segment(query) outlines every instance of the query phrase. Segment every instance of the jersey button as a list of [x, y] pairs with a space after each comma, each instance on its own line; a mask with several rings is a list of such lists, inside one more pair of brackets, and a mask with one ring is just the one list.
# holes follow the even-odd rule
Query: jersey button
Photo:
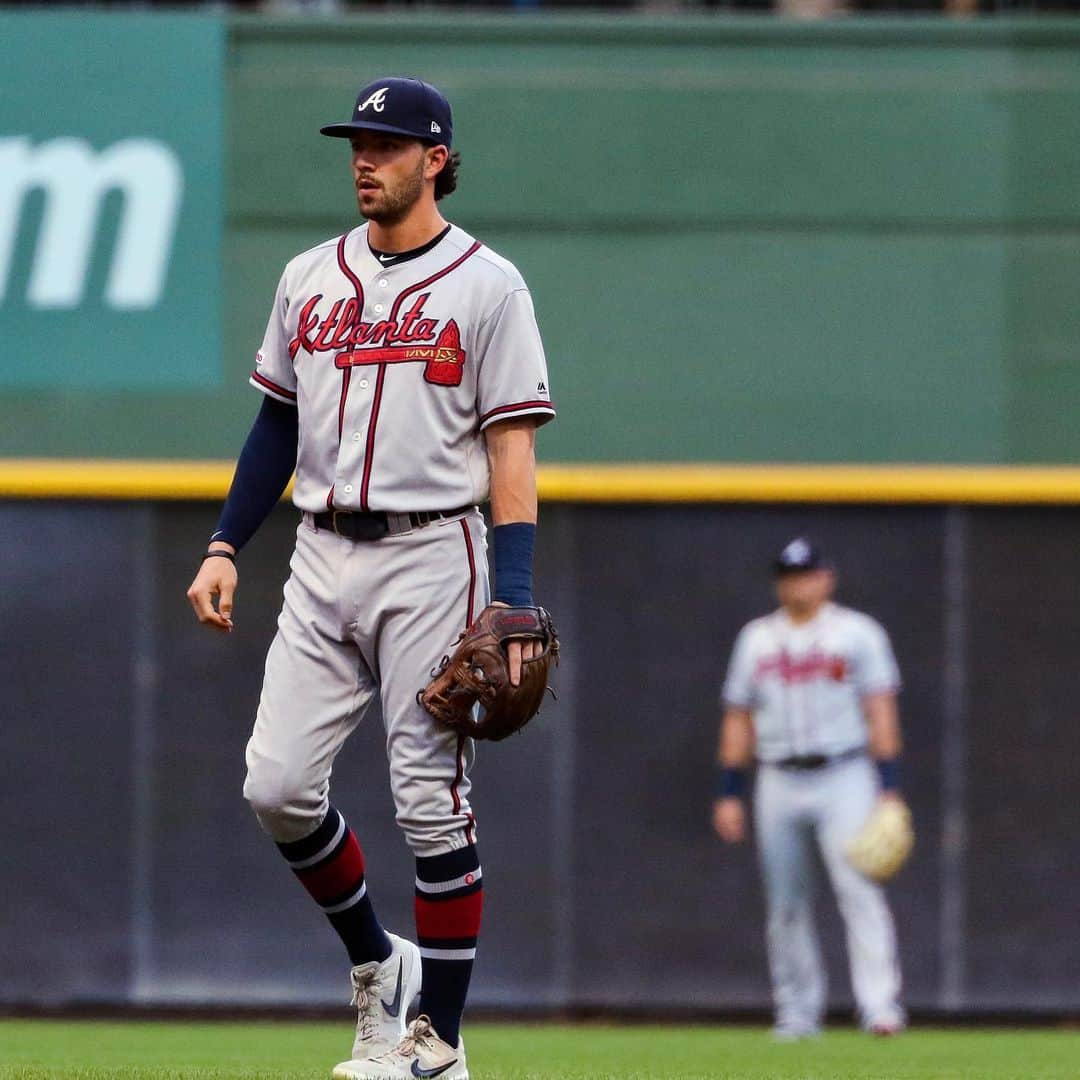
[[366, 379], [361, 379], [358, 384], [361, 389], [367, 389], [369, 385], [369, 381]]
[[352, 436], [352, 441], [357, 442], [361, 441], [362, 436], [360, 432], [355, 432]]
[[346, 494], [351, 494], [353, 490], [353, 485], [345, 485], [344, 490]]
[[380, 288], [384, 288], [388, 287], [388, 281], [385, 279], [380, 279], [378, 283]]
[[373, 306], [376, 313], [382, 313], [384, 309], [382, 304], [377, 304]]

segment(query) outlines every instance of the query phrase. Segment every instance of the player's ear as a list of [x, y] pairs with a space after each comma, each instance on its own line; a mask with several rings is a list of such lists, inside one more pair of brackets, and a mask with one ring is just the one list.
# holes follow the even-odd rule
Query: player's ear
[[442, 171], [448, 159], [448, 149], [443, 145], [435, 145], [427, 148], [425, 152], [425, 166], [424, 175], [426, 180], [432, 180]]

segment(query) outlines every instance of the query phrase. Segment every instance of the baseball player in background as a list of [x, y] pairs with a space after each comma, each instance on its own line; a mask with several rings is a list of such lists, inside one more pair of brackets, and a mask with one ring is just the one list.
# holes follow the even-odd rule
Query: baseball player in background
[[[495, 602], [531, 606], [536, 510], [534, 429], [553, 417], [545, 359], [528, 289], [515, 267], [442, 217], [436, 204], [457, 187], [451, 108], [439, 89], [413, 78], [378, 78], [359, 91], [350, 121], [322, 127], [322, 134], [351, 141], [351, 180], [364, 223], [293, 258], [284, 268], [250, 382], [265, 395], [208, 550], [188, 595], [201, 623], [220, 632], [232, 631], [237, 575], [234, 558], [274, 506], [296, 467], [294, 502], [302, 512], [276, 636], [269, 650], [253, 734], [247, 746], [244, 795], [287, 862], [346, 946], [358, 1019], [352, 1058], [334, 1068], [333, 1077], [379, 1080], [420, 1077], [468, 1080], [459, 1030], [481, 923], [482, 876], [469, 797], [473, 741], [437, 724], [416, 699], [442, 656], [488, 602], [485, 524], [476, 505], [491, 497]], [[396, 818], [415, 856], [417, 944], [386, 931], [377, 917], [360, 843], [328, 796], [334, 757], [377, 693], [381, 701]], [[512, 682], [540, 643], [516, 642], [508, 646]], [[420, 1016], [407, 1026], [406, 1014], [418, 994]]]
[[719, 741], [717, 792], [713, 810], [714, 829], [724, 842], [739, 843], [746, 833], [745, 791], [750, 764], [758, 760], [753, 811], [767, 903], [767, 947], [775, 1008], [775, 1037], [789, 1041], [819, 1034], [826, 1006], [826, 979], [813, 917], [811, 845], [818, 846], [845, 924], [852, 985], [862, 1027], [878, 1035], [897, 1034], [905, 1025], [894, 923], [882, 888], [852, 867], [845, 849], [880, 800], [899, 799], [897, 776], [901, 739], [897, 705], [899, 673], [886, 632], [873, 618], [832, 602], [836, 576], [819, 549], [801, 537], [784, 547], [773, 565], [779, 609], [745, 625], [737, 637], [723, 690], [724, 712]]

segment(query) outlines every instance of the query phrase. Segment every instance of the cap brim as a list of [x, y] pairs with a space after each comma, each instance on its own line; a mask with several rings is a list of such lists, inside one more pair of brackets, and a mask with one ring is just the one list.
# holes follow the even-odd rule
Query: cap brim
[[435, 145], [449, 145], [445, 140], [434, 137], [426, 137], [400, 127], [376, 122], [362, 121], [352, 121], [327, 125], [320, 128], [320, 133], [328, 137], [351, 138], [358, 132], [365, 130], [374, 130], [397, 134], [424, 142], [429, 142]]
[[833, 565], [827, 560], [821, 560], [812, 565], [806, 566], [798, 566], [786, 565], [775, 561], [772, 565], [772, 571], [774, 575], [779, 577], [793, 574], [806, 573], [822, 570], [834, 570]]

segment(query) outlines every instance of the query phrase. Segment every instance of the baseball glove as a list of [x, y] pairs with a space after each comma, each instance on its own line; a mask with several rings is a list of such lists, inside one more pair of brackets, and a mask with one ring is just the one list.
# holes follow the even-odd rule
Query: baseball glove
[[[419, 702], [438, 721], [474, 738], [498, 741], [519, 730], [538, 713], [545, 691], [551, 666], [558, 663], [559, 641], [549, 613], [542, 607], [509, 607], [492, 605], [485, 608], [458, 640], [452, 655], [446, 656], [432, 673], [432, 680], [417, 696]], [[513, 640], [542, 642], [542, 650], [538, 656], [522, 662], [520, 683], [516, 686], [511, 685], [507, 644]]]
[[874, 881], [883, 882], [894, 876], [907, 860], [914, 846], [914, 835], [910, 810], [900, 798], [887, 798], [879, 800], [866, 822], [845, 848], [848, 860], [857, 870]]

